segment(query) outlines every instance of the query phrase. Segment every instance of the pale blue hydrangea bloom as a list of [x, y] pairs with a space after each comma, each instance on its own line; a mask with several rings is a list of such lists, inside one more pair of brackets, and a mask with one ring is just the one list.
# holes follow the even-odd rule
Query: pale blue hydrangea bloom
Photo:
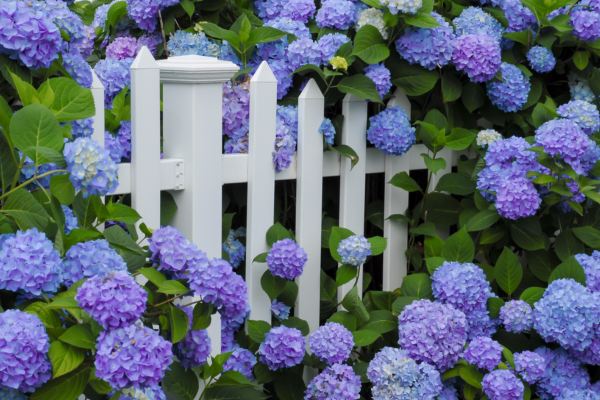
[[228, 237], [225, 242], [222, 246], [223, 250], [227, 252], [229, 256], [231, 265], [234, 269], [238, 267], [245, 258], [245, 254], [246, 250], [244, 245], [238, 240], [238, 237], [245, 236], [245, 230], [243, 230], [244, 233], [238, 229], [237, 231], [231, 230]]
[[97, 142], [87, 138], [77, 138], [75, 141], [65, 144], [64, 153], [67, 164], [67, 169], [70, 173], [70, 179], [76, 189], [81, 191], [84, 197], [95, 194], [102, 195], [113, 193], [116, 189], [118, 185], [117, 172], [118, 169], [116, 164], [110, 157], [109, 152], [101, 147]]
[[63, 205], [61, 207], [64, 213], [65, 217], [65, 233], [68, 234], [74, 229], [78, 229], [78, 220], [71, 209]]
[[476, 142], [478, 146], [484, 147], [500, 140], [502, 140], [502, 135], [498, 132], [492, 129], [488, 129], [486, 130], [482, 130], [477, 134]]
[[0, 387], [0, 400], [28, 400], [28, 399], [21, 391], [14, 389], [2, 387]]
[[365, 262], [368, 256], [372, 255], [371, 245], [363, 235], [353, 235], [341, 241], [338, 246], [337, 251], [341, 258], [343, 263], [355, 266], [360, 266]]
[[600, 394], [590, 389], [571, 390], [566, 387], [560, 396], [556, 397], [556, 400], [575, 400], [573, 399], [582, 400], [600, 400]]
[[373, 64], [368, 66], [365, 70], [365, 75], [371, 79], [375, 84], [377, 88], [379, 94], [382, 99], [387, 93], [388, 93], [392, 86], [391, 79], [391, 72], [387, 69], [383, 63], [378, 64]]
[[466, 7], [461, 13], [461, 14], [452, 21], [455, 27], [456, 35], [461, 36], [469, 34], [474, 34], [483, 33], [492, 37], [497, 41], [501, 43], [504, 29], [500, 23], [492, 16], [480, 8], [476, 7]]
[[164, 392], [160, 386], [156, 385], [155, 386], [147, 387], [143, 389], [131, 388], [123, 389], [122, 394], [119, 400], [167, 400]]
[[398, 12], [410, 14], [415, 14], [422, 6], [422, 0], [379, 0], [380, 4], [388, 7], [390, 12], [393, 14], [397, 14]]
[[167, 44], [169, 51], [172, 56], [195, 55], [214, 57], [219, 57], [220, 53], [220, 46], [215, 42], [209, 40], [203, 32], [194, 33], [178, 30], [170, 38]]
[[513, 65], [503, 62], [500, 67], [504, 82], [497, 82], [491, 81], [487, 83], [487, 94], [493, 104], [501, 110], [505, 112], [514, 112], [520, 110], [526, 103], [530, 89], [530, 83], [528, 79], [520, 69]]
[[569, 119], [575, 122], [584, 133], [590, 135], [596, 132], [600, 129], [600, 113], [595, 105], [582, 100], [572, 100], [567, 103], [560, 106], [557, 110], [557, 112], [561, 117]]
[[511, 300], [501, 307], [500, 312], [500, 317], [507, 331], [517, 333], [528, 331], [532, 328], [533, 323], [532, 318], [532, 309], [529, 304], [522, 300]]
[[118, 60], [108, 58], [99, 61], [94, 67], [94, 71], [103, 85], [105, 92], [105, 107], [109, 109], [113, 107], [112, 102], [115, 96], [119, 94], [122, 90], [130, 84], [130, 68], [134, 60], [133, 58], [129, 58]]
[[533, 70], [537, 72], [542, 73], [549, 72], [553, 70], [556, 64], [556, 60], [554, 56], [550, 50], [545, 47], [541, 46], [533, 46], [528, 52], [526, 56], [529, 63]]
[[328, 61], [332, 59], [340, 47], [344, 44], [350, 41], [347, 35], [336, 33], [331, 33], [321, 37], [318, 41], [318, 46], [321, 51], [321, 56], [323, 64], [329, 65]]
[[327, 144], [332, 145], [334, 144], [334, 140], [336, 132], [330, 119], [328, 118], [324, 118], [319, 128], [318, 132], [324, 135], [325, 140]]
[[587, 81], [583, 79], [578, 78], [575, 74], [569, 77], [569, 87], [572, 100], [582, 100], [588, 102], [592, 102], [596, 97], [592, 91]]

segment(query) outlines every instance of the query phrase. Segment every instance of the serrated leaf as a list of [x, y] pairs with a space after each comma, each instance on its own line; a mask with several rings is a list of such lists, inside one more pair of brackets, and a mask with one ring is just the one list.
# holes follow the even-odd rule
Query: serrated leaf
[[523, 270], [518, 258], [511, 250], [505, 247], [497, 261], [495, 267], [495, 280], [503, 291], [510, 295], [516, 290], [523, 277]]

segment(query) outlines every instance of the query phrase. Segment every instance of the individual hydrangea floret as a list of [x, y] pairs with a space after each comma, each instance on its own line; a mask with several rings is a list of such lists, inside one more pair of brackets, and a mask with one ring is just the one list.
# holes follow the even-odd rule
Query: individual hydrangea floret
[[126, 388], [122, 390], [122, 394], [119, 400], [167, 400], [166, 396], [164, 392], [160, 386], [156, 385], [152, 386], [138, 389], [134, 387]]
[[389, 91], [392, 85], [391, 80], [391, 74], [389, 70], [382, 64], [374, 64], [368, 66], [365, 70], [365, 75], [371, 79], [375, 84], [379, 93], [380, 97], [383, 98]]
[[344, 400], [358, 400], [360, 397], [360, 392], [361, 386], [360, 377], [356, 375], [352, 368], [349, 365], [335, 364], [326, 369], [310, 381], [306, 391], [305, 400], [331, 400], [335, 399]]
[[388, 39], [388, 32], [383, 18], [384, 12], [376, 8], [367, 8], [359, 13], [358, 19], [355, 25], [355, 30], [358, 31], [365, 25], [369, 25], [373, 26], [378, 29], [381, 34], [383, 39], [386, 40]]
[[320, 48], [322, 61], [326, 66], [328, 63], [335, 55], [335, 54], [342, 45], [350, 41], [347, 35], [336, 33], [332, 33], [322, 36], [318, 41], [318, 47]]
[[309, 340], [309, 345], [312, 353], [323, 361], [330, 365], [345, 362], [349, 357], [354, 345], [354, 341], [352, 333], [344, 326], [335, 322], [328, 322], [310, 335]]
[[584, 253], [575, 255], [576, 259], [583, 268], [586, 276], [586, 285], [588, 289], [592, 292], [600, 292], [600, 252], [596, 250], [590, 255]]
[[160, 336], [158, 332], [139, 323], [127, 327], [101, 332], [98, 338], [96, 358], [95, 364], [97, 377], [106, 381], [114, 388], [118, 390], [132, 386], [136, 388], [158, 385], [164, 376], [167, 368], [174, 361], [170, 343]]
[[506, 330], [510, 332], [517, 333], [528, 331], [532, 328], [533, 323], [532, 318], [532, 309], [529, 304], [522, 300], [511, 300], [501, 307], [500, 312], [500, 318], [505, 327]]
[[530, 82], [520, 69], [513, 65], [503, 62], [499, 68], [502, 74], [503, 82], [497, 82], [491, 81], [487, 83], [487, 93], [493, 105], [495, 105], [501, 110], [505, 112], [512, 112], [520, 110], [525, 104], [527, 100], [530, 88]]
[[467, 34], [456, 38], [453, 60], [457, 70], [464, 71], [472, 82], [486, 82], [493, 78], [500, 68], [501, 62], [501, 53], [500, 44], [495, 38], [484, 33], [479, 33], [475, 34]]
[[577, 173], [585, 173], [581, 167], [580, 161], [592, 146], [592, 142], [584, 132], [579, 127], [576, 122], [570, 119], [555, 119], [545, 123], [538, 128], [535, 133], [535, 144], [538, 146], [543, 146], [545, 153], [553, 157], [559, 156], [572, 166]]
[[483, 392], [492, 400], [522, 400], [525, 388], [522, 382], [509, 370], [496, 370], [485, 375], [482, 382]]
[[497, 42], [501, 42], [504, 29], [500, 23], [492, 16], [480, 8], [476, 7], [468, 7], [463, 10], [459, 16], [452, 21], [455, 27], [457, 37], [470, 34], [477, 34], [482, 33], [494, 38]]
[[189, 368], [198, 367], [204, 365], [212, 350], [211, 344], [211, 340], [206, 329], [202, 329], [192, 330], [193, 326], [193, 311], [192, 307], [185, 307], [181, 309], [188, 315], [189, 325], [189, 329], [184, 339], [177, 343], [174, 350], [176, 356], [184, 368]]
[[371, 245], [365, 237], [361, 235], [353, 235], [341, 241], [338, 246], [337, 251], [341, 258], [343, 263], [355, 266], [360, 266], [365, 262], [368, 256], [372, 255]]
[[110, 157], [109, 152], [101, 147], [96, 141], [86, 138], [79, 138], [74, 141], [66, 144], [63, 152], [67, 163], [67, 169], [70, 173], [70, 180], [77, 190], [81, 191], [84, 198], [90, 195], [99, 195], [101, 196], [115, 192], [118, 185], [117, 172], [118, 169], [116, 164]]
[[291, 239], [283, 239], [274, 243], [266, 259], [268, 267], [273, 275], [292, 280], [301, 275], [304, 267], [307, 261], [307, 253], [298, 244]]
[[256, 364], [257, 360], [253, 353], [247, 349], [241, 348], [236, 348], [223, 366], [223, 371], [235, 371], [239, 372], [243, 375], [250, 380], [254, 380], [253, 369]]
[[333, 145], [336, 132], [330, 119], [328, 118], [324, 118], [318, 130], [319, 133], [323, 134], [325, 140], [328, 145]]
[[106, 57], [118, 60], [129, 58], [135, 58], [137, 51], [137, 39], [133, 37], [129, 36], [116, 37], [117, 38], [107, 46], [106, 53]]
[[92, 241], [77, 243], [67, 251], [63, 264], [63, 282], [66, 286], [70, 286], [78, 280], [104, 274], [111, 271], [127, 271], [127, 265], [121, 256], [115, 250], [110, 247], [108, 242], [102, 239]]
[[271, 370], [277, 370], [281, 368], [288, 368], [299, 364], [302, 360], [305, 354], [305, 339], [297, 328], [289, 328], [284, 326], [280, 326], [271, 329], [265, 336], [265, 340], [261, 343], [258, 351], [260, 356], [260, 361], [265, 364]]
[[485, 130], [481, 130], [478, 134], [476, 140], [476, 144], [479, 146], [484, 147], [500, 140], [502, 140], [502, 135], [495, 130], [491, 129], [487, 129]]
[[600, 38], [600, 14], [594, 11], [587, 9], [582, 10], [576, 9], [571, 14], [570, 24], [573, 28], [573, 35], [579, 39], [588, 42], [592, 42]]
[[464, 353], [464, 359], [471, 364], [475, 365], [479, 368], [491, 371], [499, 364], [502, 362], [502, 347], [498, 342], [487, 337], [477, 337], [471, 341]]
[[409, 119], [405, 111], [398, 106], [389, 107], [369, 119], [370, 126], [367, 132], [367, 139], [387, 155], [395, 155], [399, 156], [407, 152], [416, 141], [415, 134], [415, 128], [410, 125]]
[[289, 316], [289, 315], [291, 308], [284, 303], [279, 301], [276, 299], [274, 299], [271, 305], [271, 311], [274, 316], [279, 320], [281, 321], [286, 320]]
[[75, 298], [80, 306], [105, 329], [114, 329], [128, 326], [139, 319], [146, 308], [147, 293], [127, 271], [115, 271], [92, 277], [83, 283], [77, 290]]
[[422, 6], [422, 0], [379, 0], [380, 4], [388, 7], [390, 12], [393, 14], [397, 14], [398, 12], [411, 14], [415, 14]]
[[371, 361], [367, 370], [367, 376], [373, 384], [372, 393], [374, 400], [381, 400], [389, 399], [408, 400], [417, 399], [424, 400], [434, 400], [440, 393], [443, 387], [440, 374], [433, 366], [427, 363], [417, 363], [407, 351], [389, 347], [384, 347]]
[[222, 246], [223, 250], [229, 255], [230, 263], [234, 269], [238, 267], [245, 258], [246, 249], [244, 245], [238, 240], [238, 237], [246, 235], [233, 230], [230, 230], [229, 236], [225, 242]]
[[396, 48], [399, 54], [411, 64], [418, 64], [430, 70], [436, 69], [438, 66], [443, 67], [451, 62], [455, 44], [455, 37], [454, 30], [450, 26], [437, 12], [432, 12], [431, 14], [441, 26], [434, 28], [408, 28], [396, 42]]
[[542, 400], [551, 400], [560, 395], [565, 388], [576, 390], [587, 388], [589, 386], [590, 380], [587, 370], [581, 364], [577, 359], [569, 355], [565, 350], [560, 348], [553, 350], [543, 347], [535, 349], [535, 353], [544, 358], [545, 369], [542, 377], [538, 380], [536, 393]]
[[545, 47], [541, 46], [533, 46], [528, 52], [526, 56], [529, 63], [533, 70], [537, 72], [542, 73], [549, 72], [553, 70], [556, 64], [556, 60], [554, 56], [550, 50]]
[[576, 123], [585, 134], [590, 135], [596, 132], [600, 129], [600, 113], [595, 105], [581, 100], [571, 100], [571, 101], [560, 106], [557, 110], [558, 115], [571, 120]]
[[524, 352], [514, 354], [514, 360], [515, 370], [527, 383], [532, 384], [536, 383], [543, 375], [546, 368], [546, 361], [542, 356], [534, 352], [528, 351], [522, 351]]
[[333, 28], [341, 30], [346, 30], [356, 22], [358, 18], [358, 14], [353, 2], [349, 0], [325, 0], [316, 15], [316, 20], [318, 27], [322, 28], [324, 27]]
[[206, 254], [193, 243], [188, 243], [183, 234], [175, 228], [168, 226], [152, 231], [152, 236], [148, 241], [151, 254], [150, 260], [159, 264], [157, 270], [163, 270], [173, 272], [180, 276], [187, 271], [196, 271], [207, 267], [209, 262]]
[[542, 201], [534, 185], [526, 178], [518, 177], [520, 178], [511, 179], [500, 182], [496, 196], [496, 207], [500, 215], [506, 218], [515, 220], [534, 215], [539, 208]]
[[43, 232], [39, 232], [36, 227], [26, 231], [19, 231], [14, 235], [4, 236], [0, 250], [0, 289], [15, 291], [19, 290], [39, 296], [43, 293], [53, 293], [58, 289], [62, 281], [62, 263], [59, 253], [54, 249], [54, 245]]
[[0, 313], [0, 352], [1, 356], [0, 369], [0, 387], [14, 389], [24, 392], [32, 392], [52, 377], [52, 366], [47, 355], [50, 346], [49, 339], [44, 325], [37, 315], [14, 309]]
[[467, 340], [468, 324], [464, 313], [447, 304], [435, 303], [428, 300], [419, 300], [405, 307], [399, 317], [399, 343], [403, 350], [407, 351], [409, 356], [417, 360], [433, 364], [442, 371], [454, 365], [462, 355], [463, 347]]
[[134, 60], [133, 58], [127, 58], [120, 60], [109, 58], [98, 61], [94, 68], [94, 71], [103, 85], [105, 93], [105, 107], [112, 110], [112, 102], [115, 96], [119, 94], [122, 90], [130, 84], [130, 68]]
[[75, 216], [73, 212], [70, 208], [65, 206], [61, 206], [62, 209], [65, 216], [65, 233], [68, 234], [74, 229], [78, 229], [78, 220]]

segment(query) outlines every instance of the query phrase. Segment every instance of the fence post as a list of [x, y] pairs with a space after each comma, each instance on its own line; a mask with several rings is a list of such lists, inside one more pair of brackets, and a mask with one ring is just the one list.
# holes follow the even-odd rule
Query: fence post
[[131, 152], [132, 206], [141, 216], [143, 221], [148, 228], [155, 229], [160, 228], [160, 179], [156, 179], [160, 176], [160, 75], [159, 66], [145, 45], [141, 50], [131, 66], [131, 141]]
[[[351, 147], [357, 154], [359, 158], [358, 164], [351, 170], [351, 161], [345, 157], [341, 157], [340, 182], [340, 200], [339, 223], [340, 227], [346, 228], [358, 235], [364, 235], [365, 214], [366, 154], [367, 102], [347, 93], [343, 101], [342, 110], [344, 117], [342, 133], [342, 143]], [[340, 302], [353, 286], [353, 281], [338, 288], [338, 298]], [[362, 298], [362, 280], [363, 268], [361, 267], [357, 286], [359, 294]]]
[[272, 160], [272, 155], [274, 148], [276, 124], [277, 81], [267, 63], [263, 61], [251, 80], [250, 95], [248, 166], [248, 191], [247, 214], [246, 279], [251, 310], [250, 319], [271, 322], [270, 299], [261, 286], [261, 278], [268, 266], [264, 263], [253, 263], [254, 258], [259, 254], [270, 251], [266, 241], [266, 232], [272, 226], [274, 218], [274, 166]]
[[[383, 291], [392, 291], [401, 286], [403, 278], [407, 273], [407, 262], [405, 252], [407, 248], [408, 234], [408, 227], [406, 221], [386, 219], [393, 214], [404, 214], [409, 205], [409, 193], [388, 183], [394, 175], [403, 171], [410, 173], [410, 158], [407, 153], [401, 156], [385, 155], [385, 181], [384, 204], [384, 236], [387, 240], [387, 246], [383, 258]], [[404, 92], [397, 89], [389, 102], [388, 107], [398, 106], [403, 109], [410, 119], [411, 113], [411, 104]]]
[[324, 98], [316, 82], [312, 78], [299, 97], [299, 104], [297, 165], [296, 238], [300, 246], [304, 248], [308, 257], [303, 273], [298, 279], [299, 293], [296, 308], [296, 315], [308, 322], [311, 332], [319, 328], [319, 317], [320, 301], [319, 286], [315, 282], [320, 282], [321, 222], [323, 176], [323, 135], [317, 131], [323, 119]]
[[93, 132], [91, 138], [97, 142], [104, 148], [105, 137], [104, 139], [105, 132], [104, 99], [104, 87], [99, 79], [92, 69], [92, 84], [91, 88], [92, 94], [94, 100], [96, 112], [94, 117], [93, 126]]

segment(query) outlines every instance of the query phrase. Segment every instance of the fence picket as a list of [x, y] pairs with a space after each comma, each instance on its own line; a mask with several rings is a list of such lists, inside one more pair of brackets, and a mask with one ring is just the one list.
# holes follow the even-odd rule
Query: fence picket
[[104, 112], [105, 114], [104, 101], [104, 87], [94, 71], [92, 71], [92, 83], [91, 90], [95, 105], [95, 109], [96, 111], [93, 122], [93, 132], [91, 138], [97, 142], [103, 147], [105, 142], [104, 136], [105, 134], [105, 119]]

